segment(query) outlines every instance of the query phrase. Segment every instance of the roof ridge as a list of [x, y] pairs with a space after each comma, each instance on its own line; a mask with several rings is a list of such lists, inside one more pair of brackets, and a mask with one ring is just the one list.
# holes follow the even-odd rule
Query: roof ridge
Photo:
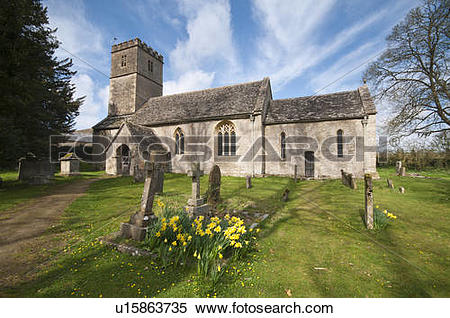
[[357, 89], [355, 90], [349, 90], [337, 92], [324, 94], [317, 95], [301, 96], [288, 98], [280, 99], [273, 99], [273, 101], [282, 101], [293, 100], [303, 98], [307, 98], [325, 96], [334, 95], [348, 93], [352, 92], [356, 92], [359, 90]]
[[262, 82], [266, 79], [264, 77], [264, 79], [256, 81], [247, 82], [234, 84], [216, 87], [201, 89], [202, 90], [197, 90], [172, 94], [159, 96], [155, 97], [151, 97], [146, 101], [161, 99], [165, 97], [183, 95], [188, 95], [190, 94], [203, 92], [217, 90], [232, 87], [247, 85]]

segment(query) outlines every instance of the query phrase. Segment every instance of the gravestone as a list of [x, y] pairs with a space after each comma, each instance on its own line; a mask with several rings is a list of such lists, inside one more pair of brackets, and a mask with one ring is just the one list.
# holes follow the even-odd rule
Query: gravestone
[[251, 177], [252, 176], [248, 175], [246, 177], [246, 188], [248, 189], [252, 188]]
[[283, 193], [282, 200], [284, 202], [288, 201], [288, 196], [290, 191], [289, 189], [285, 189]]
[[153, 177], [155, 181], [155, 188], [156, 194], [162, 194], [163, 192], [164, 180], [164, 172], [162, 164], [157, 162], [150, 162], [146, 163], [146, 175], [153, 175]]
[[133, 174], [134, 182], [137, 183], [145, 181], [146, 175], [144, 169], [140, 169], [142, 168], [138, 166], [140, 165], [135, 164], [134, 166], [133, 164]]
[[200, 168], [200, 163], [192, 163], [190, 172], [188, 170], [188, 176], [192, 177], [192, 197], [188, 201], [188, 205], [185, 207], [186, 211], [191, 217], [195, 217], [199, 215], [207, 215], [210, 210], [210, 206], [205, 202], [206, 200], [200, 196], [200, 178], [203, 174], [203, 172]]
[[76, 157], [74, 153], [68, 153], [60, 159], [60, 170], [61, 170], [60, 174], [64, 176], [68, 176], [79, 175], [80, 173], [80, 162], [78, 158]]
[[404, 167], [401, 167], [400, 172], [400, 176], [404, 177], [405, 175], [406, 177], [406, 167], [402, 166]]
[[298, 166], [296, 165], [294, 165], [294, 183], [297, 183], [298, 175]]
[[147, 233], [147, 227], [150, 221], [156, 217], [152, 211], [154, 198], [156, 191], [156, 181], [152, 172], [150, 175], [146, 177], [144, 188], [141, 200], [140, 210], [131, 216], [128, 223], [121, 223], [120, 229], [120, 233], [123, 238], [130, 238], [137, 241], [141, 241], [144, 240]]
[[401, 172], [402, 165], [402, 161], [397, 161], [396, 164], [396, 173], [398, 176]]
[[374, 224], [372, 223], [374, 222], [373, 215], [373, 190], [372, 177], [370, 174], [366, 174], [364, 178], [365, 182], [365, 218], [364, 218], [367, 229], [373, 229]]
[[28, 153], [25, 157], [19, 159], [19, 173], [18, 180], [26, 182], [33, 185], [45, 184], [49, 183], [54, 176], [54, 171], [52, 165], [48, 159], [39, 159], [32, 153]]
[[388, 178], [387, 180], [387, 184], [390, 189], [394, 189], [394, 186], [392, 180]]
[[220, 169], [218, 165], [214, 165], [211, 170], [209, 176], [208, 200], [208, 204], [215, 205], [220, 202], [220, 195], [221, 177], [221, 173]]
[[341, 170], [341, 180], [344, 185], [349, 187], [352, 189], [357, 189], [357, 185], [355, 179], [351, 173], [347, 173], [343, 170]]
[[405, 192], [405, 188], [403, 187], [399, 187], [399, 192], [402, 194], [406, 193]]

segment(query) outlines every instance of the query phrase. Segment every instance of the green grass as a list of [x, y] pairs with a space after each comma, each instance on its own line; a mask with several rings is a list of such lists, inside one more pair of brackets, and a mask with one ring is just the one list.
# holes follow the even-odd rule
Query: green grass
[[0, 213], [28, 200], [45, 194], [56, 187], [62, 184], [83, 178], [88, 178], [100, 176], [104, 172], [82, 172], [80, 176], [63, 177], [56, 175], [55, 179], [52, 183], [45, 185], [34, 185], [32, 186], [17, 180], [18, 175], [18, 171], [7, 171], [5, 172], [0, 172], [0, 176], [3, 180], [2, 186], [0, 189]]
[[[393, 169], [379, 170], [382, 179], [374, 181], [374, 203], [395, 213], [398, 217], [383, 231], [369, 231], [364, 228], [361, 217], [364, 202], [362, 181], [358, 181], [358, 190], [351, 190], [341, 184], [339, 180], [315, 181], [301, 181], [295, 185], [290, 179], [278, 177], [253, 179], [253, 189], [245, 189], [245, 178], [222, 177], [222, 209], [257, 211], [273, 215], [264, 225], [258, 240], [258, 249], [241, 262], [230, 265], [222, 283], [214, 290], [196, 278], [195, 267], [161, 268], [160, 264], [144, 257], [135, 257], [119, 253], [99, 244], [95, 238], [118, 230], [120, 222], [126, 221], [138, 207], [143, 184], [134, 184], [130, 178], [104, 179], [93, 183], [85, 196], [79, 198], [66, 210], [61, 224], [51, 230], [54, 236], [67, 242], [66, 247], [54, 250], [52, 260], [40, 268], [32, 279], [10, 288], [4, 293], [11, 296], [46, 297], [100, 296], [112, 297], [203, 297], [216, 295], [220, 297], [285, 297], [288, 288], [294, 297], [450, 297], [450, 278], [448, 274], [450, 259], [449, 249], [450, 243], [449, 203], [450, 181], [443, 172], [428, 172], [433, 179], [424, 179], [392, 176], [396, 190], [388, 190], [385, 178], [394, 173]], [[168, 205], [180, 207], [186, 203], [191, 191], [190, 178], [183, 175], [167, 174], [164, 185], [165, 193], [159, 198]], [[290, 188], [290, 201], [281, 203], [281, 194], [286, 187]], [[403, 195], [398, 192], [398, 186], [404, 186], [407, 192]], [[206, 189], [207, 175], [202, 180], [202, 190]]]

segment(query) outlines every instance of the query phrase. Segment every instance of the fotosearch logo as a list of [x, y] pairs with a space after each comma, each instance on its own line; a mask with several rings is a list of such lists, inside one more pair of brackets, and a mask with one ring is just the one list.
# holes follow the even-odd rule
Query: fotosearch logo
[[315, 137], [299, 135], [287, 136], [282, 140], [278, 138], [258, 137], [253, 140], [246, 136], [205, 136], [187, 135], [180, 139], [165, 136], [125, 135], [113, 137], [99, 136], [58, 136], [50, 136], [50, 159], [55, 162], [64, 155], [70, 152], [75, 154], [82, 161], [92, 163], [101, 163], [111, 158], [124, 155], [146, 161], [150, 160], [151, 154], [158, 153], [160, 162], [170, 161], [176, 156], [178, 162], [206, 162], [212, 160], [216, 162], [233, 162], [237, 163], [254, 162], [294, 162], [298, 160], [304, 160], [307, 153], [314, 153], [315, 159], [333, 162], [363, 162], [366, 154], [378, 154], [378, 162], [387, 162], [388, 136], [382, 136], [378, 137], [378, 145], [371, 145], [361, 136], [344, 135], [339, 139], [334, 136], [330, 136], [319, 140]]

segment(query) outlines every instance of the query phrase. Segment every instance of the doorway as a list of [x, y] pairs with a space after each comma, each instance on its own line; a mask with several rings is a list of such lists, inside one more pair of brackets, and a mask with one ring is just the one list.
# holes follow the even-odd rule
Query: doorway
[[118, 162], [117, 173], [121, 175], [126, 175], [124, 176], [130, 175], [130, 150], [128, 146], [124, 144], [123, 144], [117, 148], [116, 154], [119, 158]]
[[313, 178], [314, 176], [314, 152], [310, 151], [306, 151], [305, 154], [305, 177], [308, 178]]

